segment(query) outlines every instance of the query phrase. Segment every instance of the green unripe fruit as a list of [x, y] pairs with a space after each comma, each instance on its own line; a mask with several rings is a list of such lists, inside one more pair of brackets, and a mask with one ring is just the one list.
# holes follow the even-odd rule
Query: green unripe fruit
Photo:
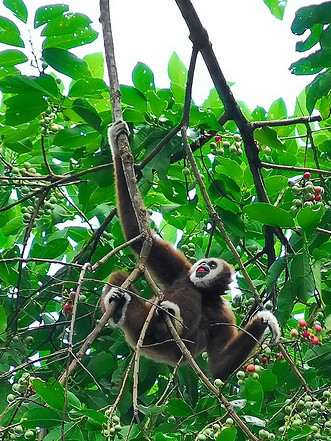
[[268, 439], [272, 441], [275, 440], [275, 435], [273, 433], [269, 433], [268, 435]]
[[300, 193], [301, 189], [296, 185], [295, 184], [292, 188], [292, 193], [296, 195], [296, 194]]
[[19, 172], [19, 168], [17, 167], [12, 167], [11, 172], [14, 174], [18, 174]]
[[314, 425], [312, 425], [311, 428], [312, 432], [316, 432], [315, 433], [319, 430], [318, 426]]
[[191, 174], [189, 173], [191, 173], [189, 168], [188, 167], [184, 167], [182, 171], [183, 175], [186, 176]]
[[61, 79], [60, 78], [56, 78], [55, 80], [57, 84], [61, 84]]
[[252, 379], [257, 380], [259, 379], [259, 374], [256, 372], [251, 373], [250, 375]]
[[318, 411], [315, 409], [311, 409], [310, 414], [310, 416], [315, 417], [318, 415]]
[[15, 335], [12, 340], [14, 343], [20, 342], [19, 341], [19, 337], [16, 335]]
[[23, 163], [23, 167], [27, 169], [28, 169], [32, 166], [31, 163], [30, 163], [26, 161], [26, 162]]
[[21, 189], [21, 193], [24, 195], [28, 194], [30, 191], [30, 190], [27, 186], [23, 186]]
[[244, 371], [241, 370], [237, 372], [236, 375], [238, 379], [244, 379], [246, 375]]
[[331, 397], [331, 395], [330, 391], [327, 390], [323, 392], [323, 397], [327, 399]]
[[216, 423], [214, 424], [213, 425], [213, 429], [216, 431], [220, 430], [221, 426], [217, 423]]
[[234, 136], [233, 137], [236, 142], [241, 141], [241, 136], [238, 134], [234, 134]]
[[259, 431], [259, 436], [262, 438], [266, 438], [268, 436], [268, 432], [266, 430], [262, 429], [260, 430]]
[[206, 441], [207, 438], [206, 437], [204, 434], [200, 434], [197, 436], [197, 440], [202, 441]]
[[120, 431], [122, 428], [123, 427], [119, 424], [117, 424], [114, 426], [115, 430], [116, 431]]
[[296, 409], [302, 410], [304, 408], [305, 404], [306, 403], [302, 400], [299, 400], [297, 403], [296, 407], [298, 408]]
[[214, 380], [214, 385], [218, 388], [222, 387], [224, 386], [224, 382], [220, 379], [218, 378]]
[[238, 148], [236, 152], [237, 157], [238, 156], [240, 156], [244, 153], [243, 152], [241, 148]]
[[8, 394], [7, 397], [7, 402], [10, 403], [15, 400], [15, 395], [13, 394]]
[[184, 244], [181, 246], [181, 249], [185, 254], [189, 249], [188, 245]]
[[280, 426], [282, 427], [279, 427], [278, 431], [281, 433], [284, 433], [286, 431], [286, 427], [284, 426]]
[[271, 153], [271, 148], [267, 146], [264, 148], [264, 153], [268, 155]]
[[215, 152], [216, 155], [218, 156], [222, 156], [224, 153], [224, 149], [222, 148], [218, 148]]
[[313, 403], [313, 407], [318, 409], [319, 408], [320, 408], [322, 404], [321, 403], [321, 402], [317, 400], [318, 401], [314, 401]]
[[176, 422], [176, 418], [173, 416], [169, 416], [167, 420], [169, 424], [170, 423], [175, 423]]
[[31, 217], [32, 216], [28, 213], [24, 213], [26, 214], [23, 214], [23, 219], [25, 222], [29, 222]]
[[230, 142], [226, 141], [223, 142], [223, 147], [225, 148], [229, 148], [230, 146]]
[[49, 202], [52, 204], [56, 204], [58, 201], [56, 197], [54, 196], [52, 196], [49, 198]]
[[187, 255], [191, 257], [193, 257], [195, 254], [195, 250], [192, 248], [188, 248]]
[[229, 148], [230, 153], [235, 153], [237, 150], [236, 146], [233, 145], [232, 144]]
[[225, 422], [227, 425], [233, 425], [234, 422], [232, 418], [227, 418]]
[[33, 439], [35, 437], [35, 433], [31, 430], [27, 430], [24, 435], [24, 438], [28, 440]]
[[215, 150], [216, 148], [217, 150], [217, 144], [215, 142], [211, 142], [210, 145], [211, 149]]
[[304, 408], [305, 407], [307, 409], [311, 409], [313, 404], [312, 401], [306, 401], [305, 404]]
[[200, 355], [202, 355], [203, 360], [207, 360], [208, 358], [208, 353], [206, 352], [204, 352]]
[[81, 302], [85, 302], [86, 300], [86, 296], [82, 294], [83, 295], [79, 295], [79, 301]]
[[298, 207], [301, 207], [302, 205], [302, 201], [299, 199], [294, 199], [293, 202], [294, 205]]
[[19, 435], [23, 433], [23, 431], [24, 431], [22, 426], [21, 425], [17, 425], [14, 429], [14, 432]]
[[196, 248], [194, 243], [193, 242], [189, 242], [191, 243], [188, 243], [188, 247], [191, 249], [194, 249], [195, 251], [195, 247]]
[[33, 343], [34, 342], [34, 338], [31, 336], [27, 336], [24, 340], [24, 342], [28, 345]]
[[238, 379], [238, 385], [242, 387], [245, 386], [246, 383], [244, 379], [240, 379], [239, 381]]

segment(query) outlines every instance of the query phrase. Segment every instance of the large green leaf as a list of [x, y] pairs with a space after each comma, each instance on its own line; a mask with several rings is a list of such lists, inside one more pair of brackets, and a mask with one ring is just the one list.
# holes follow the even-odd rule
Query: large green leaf
[[192, 415], [193, 413], [193, 409], [184, 401], [180, 399], [176, 398], [171, 398], [169, 401], [167, 408], [167, 412], [172, 415], [176, 417], [188, 417]]
[[137, 63], [132, 73], [132, 80], [135, 87], [144, 93], [145, 92], [149, 90], [155, 90], [154, 77], [154, 75], [150, 68], [145, 64], [143, 63]]
[[98, 78], [90, 78], [80, 79], [72, 83], [69, 90], [69, 96], [74, 97], [82, 97], [87, 98], [87, 97], [103, 99], [103, 93], [109, 93], [109, 89], [106, 84], [102, 79]]
[[59, 413], [51, 409], [41, 406], [36, 407], [26, 411], [23, 416], [24, 419], [22, 423], [24, 427], [34, 429], [37, 427], [47, 428], [51, 428], [61, 424], [62, 420], [62, 413]]
[[279, 277], [280, 277], [281, 273], [285, 270], [287, 262], [287, 257], [283, 256], [274, 261], [273, 263], [268, 270], [266, 278], [266, 289], [269, 294], [275, 286]]
[[47, 75], [43, 74], [38, 77], [29, 77], [21, 75], [14, 75], [8, 76], [1, 80], [0, 81], [0, 88], [3, 92], [7, 93], [18, 94], [25, 94], [32, 93], [36, 92], [47, 96], [57, 97], [59, 91], [54, 77]]
[[281, 20], [283, 19], [284, 14], [287, 3], [287, 0], [263, 0], [264, 2], [268, 7], [273, 15], [277, 18]]
[[63, 14], [65, 12], [69, 10], [68, 6], [64, 4], [58, 4], [56, 5], [49, 5], [38, 8], [35, 14], [34, 21], [34, 27], [36, 28], [41, 26], [47, 23], [56, 17]]
[[15, 125], [23, 123], [28, 121], [32, 121], [35, 117], [39, 115], [46, 110], [48, 106], [47, 102], [41, 94], [37, 93], [25, 93], [7, 98], [4, 102], [7, 107], [5, 117], [6, 124]]
[[268, 127], [264, 127], [258, 129], [254, 131], [254, 136], [255, 138], [260, 144], [265, 145], [278, 150], [283, 150], [285, 147], [285, 145], [278, 137], [276, 130], [272, 129]]
[[64, 238], [57, 238], [59, 239], [48, 241], [46, 248], [44, 245], [36, 243], [33, 246], [31, 252], [31, 257], [35, 257], [53, 259], [62, 255], [66, 250], [69, 244], [68, 240]]
[[216, 441], [235, 441], [237, 438], [237, 429], [234, 427], [224, 427], [226, 428], [221, 428], [221, 433], [217, 436]]
[[21, 39], [19, 30], [15, 24], [11, 21], [8, 19], [4, 17], [0, 17], [0, 43], [3, 43], [19, 47], [25, 47], [23, 40]]
[[9, 74], [18, 73], [18, 71], [14, 66], [18, 64], [21, 64], [27, 61], [28, 59], [25, 54], [17, 50], [8, 50], [0, 52], [0, 67], [1, 65], [0, 74], [0, 78], [1, 78]]
[[244, 207], [244, 213], [248, 215], [252, 219], [260, 222], [266, 225], [285, 228], [289, 228], [294, 226], [294, 222], [292, 218], [290, 213], [280, 208], [279, 208], [267, 203], [257, 202], [250, 205]]
[[312, 206], [306, 207], [300, 210], [297, 216], [297, 220], [302, 229], [308, 233], [310, 233], [315, 230], [315, 229], [319, 224], [323, 215], [325, 210], [323, 205], [317, 207], [316, 206]]
[[97, 131], [100, 132], [104, 131], [103, 130], [102, 125], [102, 121], [100, 117], [94, 107], [89, 104], [86, 100], [80, 99], [76, 99], [72, 105], [72, 109]]
[[187, 78], [187, 69], [176, 53], [174, 52], [170, 58], [168, 65], [168, 74], [172, 84], [173, 83], [179, 85], [183, 87], [186, 86]]
[[23, 1], [21, 0], [4, 0], [4, 5], [13, 12], [16, 17], [25, 23], [27, 22], [28, 11]]
[[290, 266], [290, 272], [292, 289], [296, 296], [302, 301], [306, 302], [314, 295], [315, 285], [313, 274], [310, 262], [309, 257], [306, 252], [302, 252], [293, 256], [292, 262]]
[[65, 74], [73, 79], [88, 78], [91, 76], [87, 63], [73, 54], [63, 49], [57, 48], [47, 48], [43, 50], [43, 57], [46, 62], [55, 69], [59, 72]]
[[86, 15], [73, 13], [68, 13], [63, 15], [58, 15], [50, 20], [45, 28], [42, 32], [42, 36], [46, 37], [44, 44], [44, 48], [52, 48], [50, 47], [66, 49], [77, 47], [93, 42], [99, 34], [90, 27], [91, 20]]

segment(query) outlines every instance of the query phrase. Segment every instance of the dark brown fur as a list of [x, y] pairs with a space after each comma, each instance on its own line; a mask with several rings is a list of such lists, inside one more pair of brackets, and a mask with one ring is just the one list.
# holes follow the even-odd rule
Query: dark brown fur
[[[180, 309], [180, 314], [184, 325], [181, 332], [181, 337], [194, 357], [199, 355], [203, 350], [207, 350], [209, 358], [209, 369], [214, 378], [220, 378], [224, 380], [248, 358], [261, 338], [268, 325], [259, 318], [253, 319], [246, 327], [244, 332], [238, 333], [235, 324], [234, 314], [222, 298], [230, 281], [231, 266], [225, 262], [222, 274], [208, 289], [197, 288], [191, 281], [189, 272], [191, 267], [190, 263], [182, 253], [174, 249], [169, 243], [154, 237], [152, 247], [147, 264], [157, 281], [161, 284], [165, 299], [177, 304]], [[175, 365], [181, 357], [181, 353], [171, 336], [162, 317], [162, 313], [157, 313], [153, 317], [144, 340], [143, 354], [157, 361]], [[139, 235], [139, 231], [123, 172], [121, 161], [117, 153], [117, 146], [113, 145], [113, 154], [117, 194], [118, 211], [123, 231], [127, 241]], [[124, 322], [121, 326], [129, 343], [135, 345], [150, 308], [151, 304], [136, 296], [132, 295], [126, 311]], [[109, 283], [120, 286], [128, 276], [124, 273], [117, 271], [110, 276]], [[135, 243], [132, 247], [135, 253], [139, 253], [142, 245], [141, 241]], [[103, 294], [103, 298], [110, 289], [106, 288]], [[133, 287], [129, 288], [136, 292]]]

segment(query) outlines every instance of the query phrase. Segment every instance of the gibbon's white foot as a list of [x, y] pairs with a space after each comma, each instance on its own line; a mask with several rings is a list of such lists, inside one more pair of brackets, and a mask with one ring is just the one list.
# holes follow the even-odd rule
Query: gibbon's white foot
[[112, 316], [109, 320], [109, 323], [113, 326], [120, 326], [124, 324], [126, 311], [129, 303], [132, 297], [126, 292], [120, 288], [116, 287], [112, 287], [106, 294], [103, 299], [104, 305], [106, 311], [114, 301], [117, 302], [117, 306]]
[[264, 310], [259, 312], [258, 312], [256, 316], [257, 317], [261, 318], [263, 322], [267, 324], [272, 334], [271, 343], [275, 343], [279, 340], [280, 334], [280, 327], [278, 322], [276, 318], [270, 311]]
[[180, 309], [178, 305], [175, 303], [168, 300], [164, 300], [166, 301], [162, 301], [159, 305], [161, 309], [158, 310], [158, 314], [166, 313], [169, 312], [170, 319], [171, 317], [173, 321], [173, 323], [178, 333], [181, 334], [183, 327], [183, 321], [180, 313]]
[[119, 135], [123, 133], [127, 135], [130, 133], [129, 128], [126, 122], [121, 120], [110, 125], [108, 129], [108, 139], [111, 149], [113, 153], [117, 151], [117, 139]]

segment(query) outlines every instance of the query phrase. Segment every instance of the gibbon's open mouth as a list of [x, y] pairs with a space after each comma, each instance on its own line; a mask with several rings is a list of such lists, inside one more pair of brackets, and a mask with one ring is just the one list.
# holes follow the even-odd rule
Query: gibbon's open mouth
[[202, 265], [198, 267], [196, 271], [196, 277], [201, 278], [208, 274], [210, 271], [209, 267], [206, 265]]

